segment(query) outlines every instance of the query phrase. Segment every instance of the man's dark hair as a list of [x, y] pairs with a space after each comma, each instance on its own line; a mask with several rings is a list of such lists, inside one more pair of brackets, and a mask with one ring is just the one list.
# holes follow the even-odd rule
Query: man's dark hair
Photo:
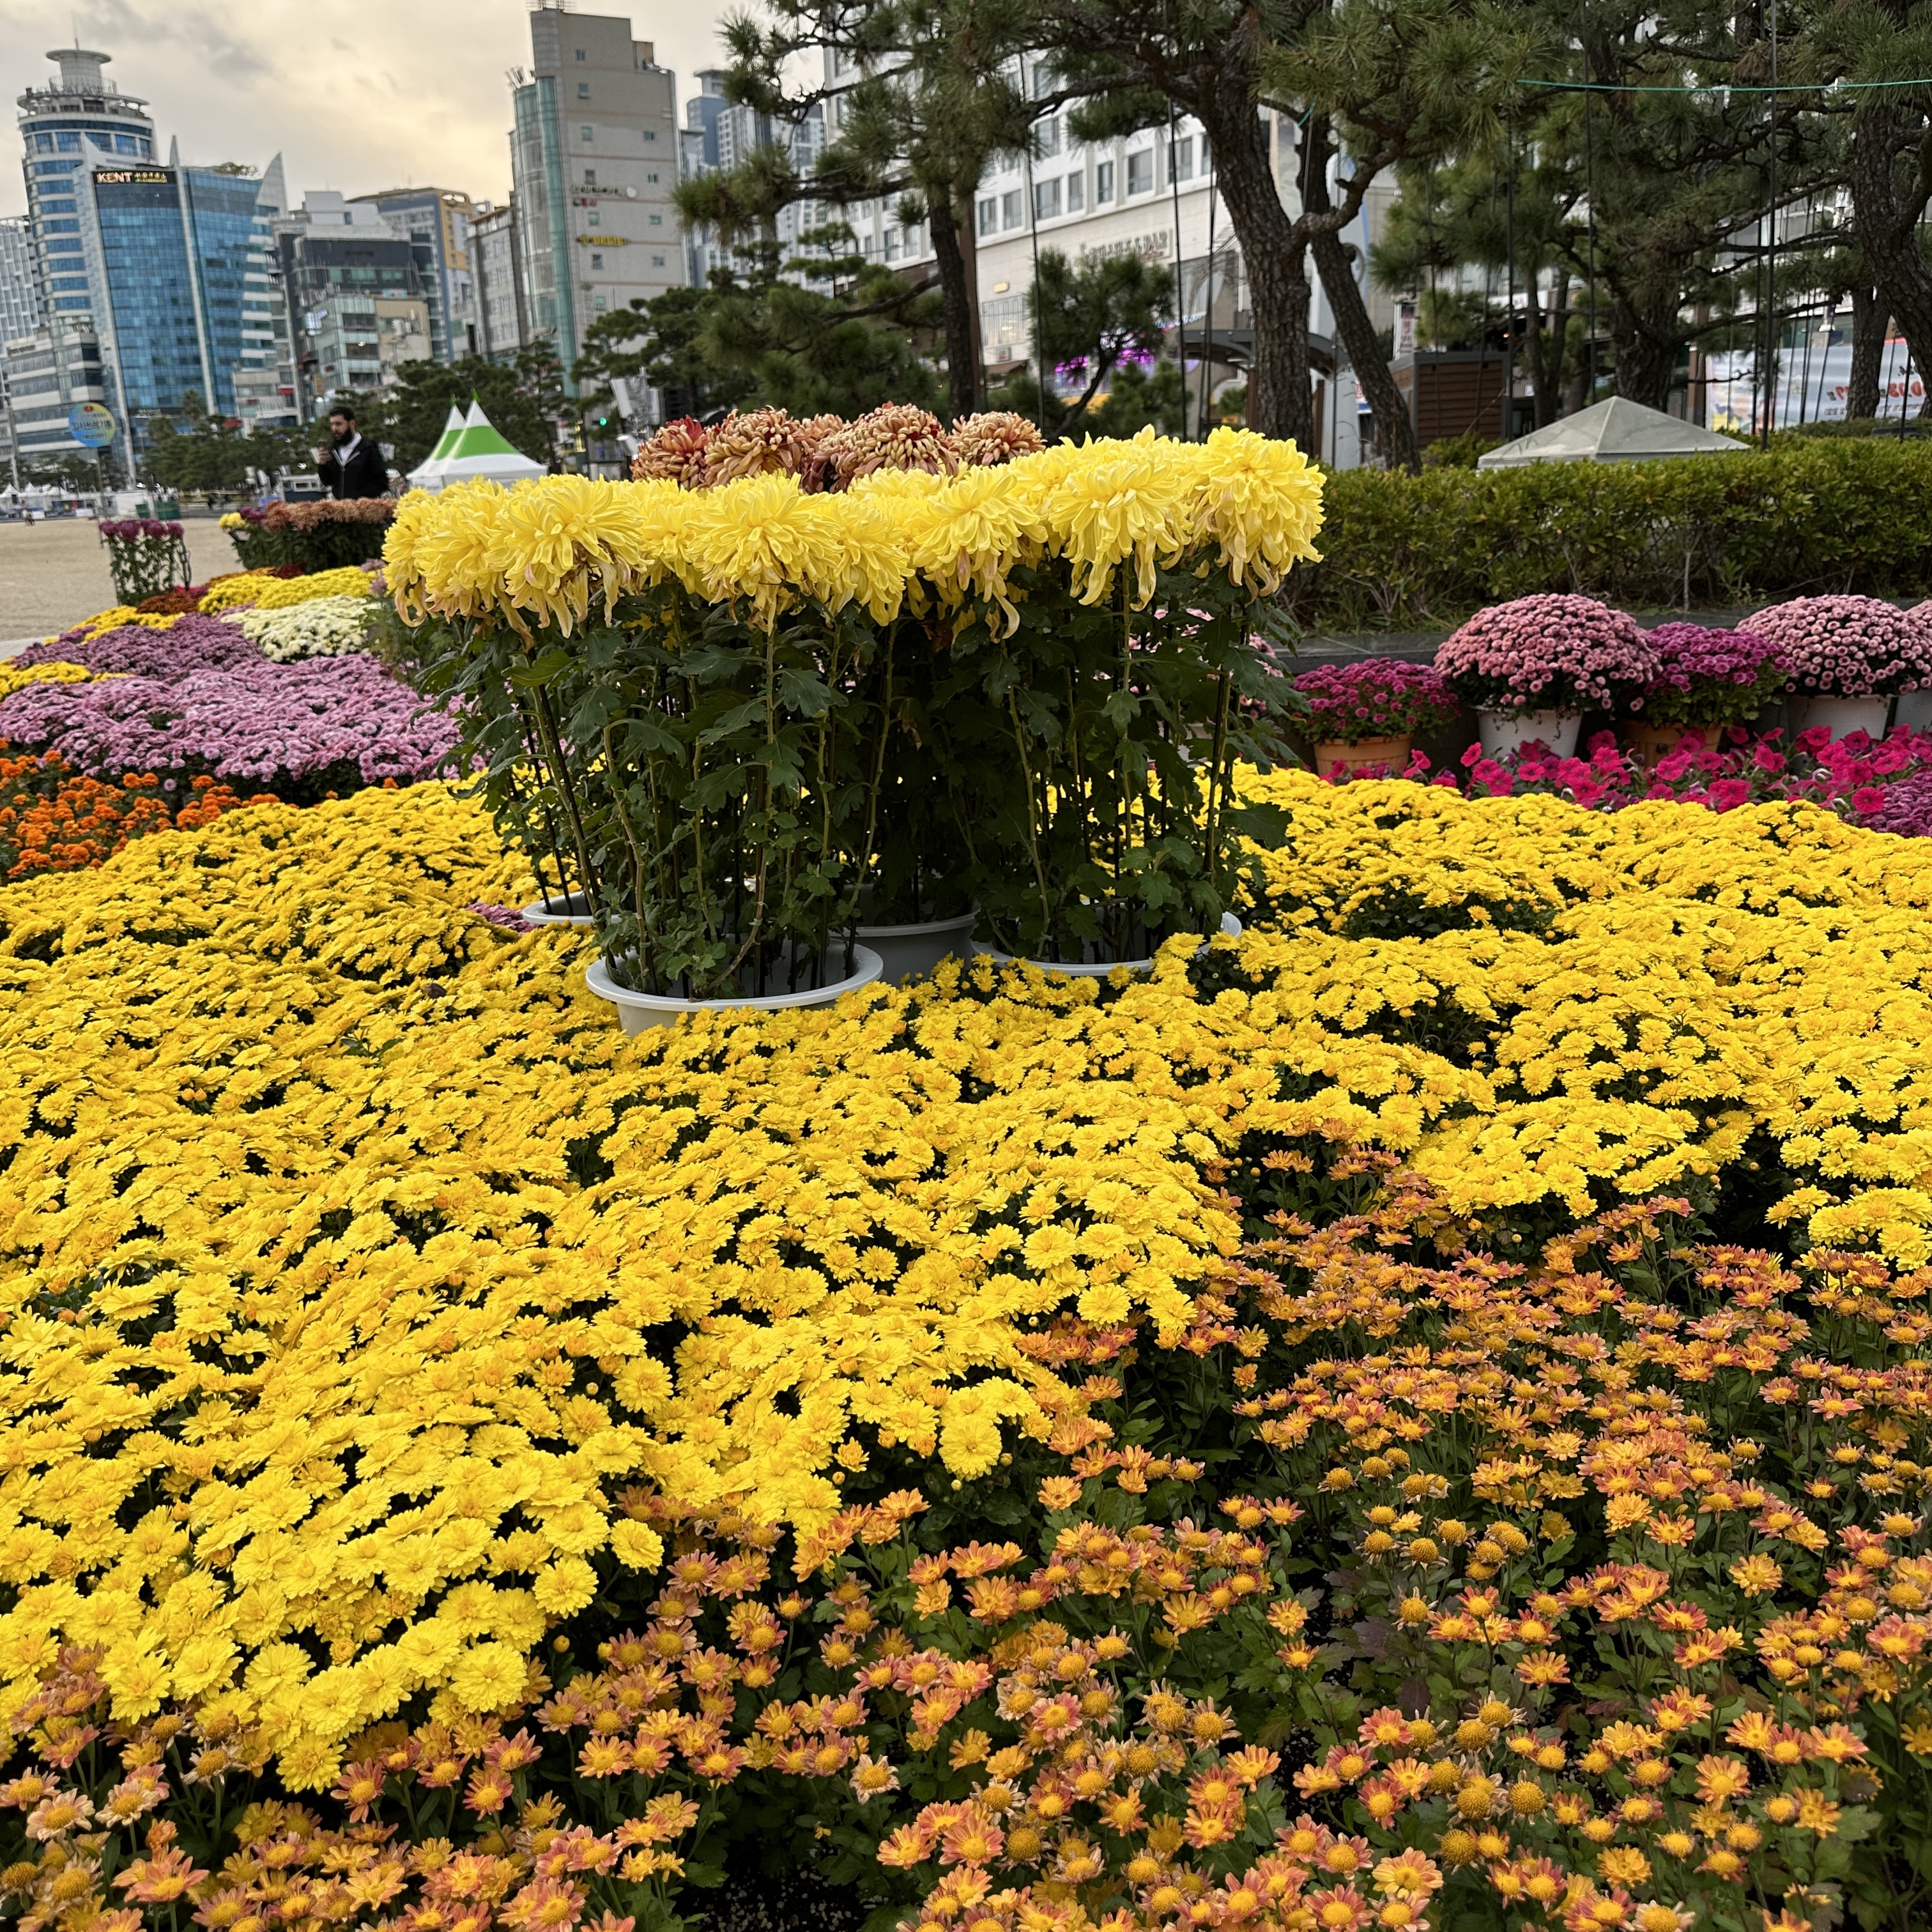
[[340, 416], [353, 425], [356, 422], [356, 416], [352, 409], [345, 406], [331, 406], [328, 414], [332, 418]]

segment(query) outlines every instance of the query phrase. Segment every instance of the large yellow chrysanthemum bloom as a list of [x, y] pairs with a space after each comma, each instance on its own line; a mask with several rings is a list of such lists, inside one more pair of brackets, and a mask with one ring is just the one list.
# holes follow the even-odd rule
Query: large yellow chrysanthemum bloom
[[1251, 581], [1262, 594], [1272, 595], [1294, 562], [1318, 560], [1313, 540], [1322, 522], [1322, 474], [1291, 442], [1225, 427], [1215, 429], [1198, 453], [1189, 518], [1198, 542], [1217, 544], [1220, 562], [1237, 584]]
[[1070, 461], [1057, 451], [1022, 459], [1012, 466], [1023, 488], [1043, 471], [1048, 478], [1040, 506], [1054, 548], [1072, 565], [1077, 594], [1083, 602], [1096, 604], [1107, 599], [1117, 570], [1130, 568], [1134, 574], [1133, 601], [1143, 606], [1155, 595], [1156, 563], [1172, 562], [1190, 544], [1190, 464], [1174, 457], [1180, 446], [1159, 442], [1149, 428], [1131, 442], [1086, 446]]

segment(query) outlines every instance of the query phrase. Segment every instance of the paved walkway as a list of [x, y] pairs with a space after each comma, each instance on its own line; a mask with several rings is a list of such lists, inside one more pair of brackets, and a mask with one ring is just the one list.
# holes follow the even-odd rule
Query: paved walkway
[[[0, 657], [112, 604], [115, 601], [106, 554], [92, 518], [51, 520], [40, 524], [0, 523]], [[183, 525], [196, 581], [241, 567], [232, 542], [214, 518], [185, 519]]]

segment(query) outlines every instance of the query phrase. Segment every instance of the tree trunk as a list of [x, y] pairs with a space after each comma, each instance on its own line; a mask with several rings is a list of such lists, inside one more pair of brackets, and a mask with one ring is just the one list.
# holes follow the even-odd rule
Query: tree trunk
[[1307, 337], [1310, 287], [1306, 265], [1306, 239], [1290, 221], [1276, 192], [1263, 126], [1250, 100], [1243, 97], [1226, 113], [1215, 113], [1206, 130], [1214, 145], [1220, 188], [1241, 250], [1250, 284], [1255, 346], [1248, 388], [1247, 420], [1265, 436], [1292, 439], [1306, 451], [1313, 444]]
[[1666, 406], [1682, 341], [1675, 306], [1652, 318], [1640, 314], [1621, 295], [1612, 296], [1610, 326], [1617, 392], [1620, 396], [1660, 410]]
[[1852, 420], [1867, 420], [1876, 417], [1879, 410], [1881, 369], [1887, 314], [1876, 288], [1854, 286], [1850, 291], [1852, 312], [1850, 373], [1846, 399], [1846, 417]]
[[[1561, 276], [1548, 314], [1546, 330], [1540, 313], [1538, 314], [1532, 332], [1532, 370], [1535, 401], [1536, 427], [1546, 428], [1558, 418], [1563, 402], [1563, 372], [1569, 318], [1570, 280], [1567, 272]], [[1537, 286], [1533, 277], [1530, 285], [1534, 292]], [[1539, 298], [1532, 292], [1532, 303]]]
[[1860, 108], [1854, 118], [1849, 172], [1858, 242], [1880, 297], [1906, 338], [1915, 367], [1923, 370], [1932, 366], [1932, 274], [1919, 242], [1917, 225], [1928, 202], [1922, 153], [1931, 138], [1922, 111], [1881, 98]]
[[926, 204], [940, 286], [946, 346], [950, 412], [955, 419], [974, 413], [977, 408], [981, 376], [973, 284], [950, 195], [941, 190], [928, 190]]
[[[1311, 251], [1346, 353], [1370, 406], [1377, 442], [1388, 464], [1416, 473], [1421, 468], [1414, 428], [1366, 308], [1347, 249], [1337, 232], [1324, 229], [1312, 236]], [[1311, 116], [1304, 143], [1300, 181], [1303, 208], [1306, 214], [1328, 214], [1332, 206], [1328, 184], [1328, 136], [1326, 118]]]

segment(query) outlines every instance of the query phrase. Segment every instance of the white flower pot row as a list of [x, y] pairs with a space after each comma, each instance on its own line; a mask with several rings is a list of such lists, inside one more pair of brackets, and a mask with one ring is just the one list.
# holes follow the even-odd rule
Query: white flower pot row
[[[1862, 730], [1875, 742], [1883, 739], [1896, 712], [1896, 723], [1922, 730], [1932, 730], [1932, 691], [1900, 694], [1897, 698], [1880, 695], [1854, 698], [1820, 696], [1790, 700], [1793, 734], [1822, 726], [1837, 740]], [[1558, 757], [1574, 756], [1580, 732], [1581, 714], [1553, 710], [1512, 712], [1484, 709], [1478, 712], [1480, 743], [1485, 754], [1496, 758], [1519, 751], [1535, 741]]]
[[[1119, 968], [1136, 973], [1152, 970], [1154, 959], [1066, 962], [1018, 958], [970, 938], [977, 909], [949, 920], [894, 926], [860, 927], [861, 940], [852, 947], [853, 970], [842, 977], [800, 991], [695, 1000], [636, 992], [619, 984], [601, 958], [586, 970], [586, 989], [616, 1007], [620, 1023], [628, 1036], [672, 1023], [682, 1015], [718, 1011], [770, 1012], [828, 1006], [843, 995], [881, 980], [892, 984], [928, 976], [948, 956], [982, 954], [999, 964], [1021, 964], [1069, 978], [1105, 978]], [[572, 895], [570, 902], [538, 903], [523, 909], [523, 916], [532, 924], [590, 926], [594, 921], [581, 910], [581, 895]], [[1219, 929], [1224, 936], [1238, 938], [1244, 928], [1235, 914], [1223, 914]]]

